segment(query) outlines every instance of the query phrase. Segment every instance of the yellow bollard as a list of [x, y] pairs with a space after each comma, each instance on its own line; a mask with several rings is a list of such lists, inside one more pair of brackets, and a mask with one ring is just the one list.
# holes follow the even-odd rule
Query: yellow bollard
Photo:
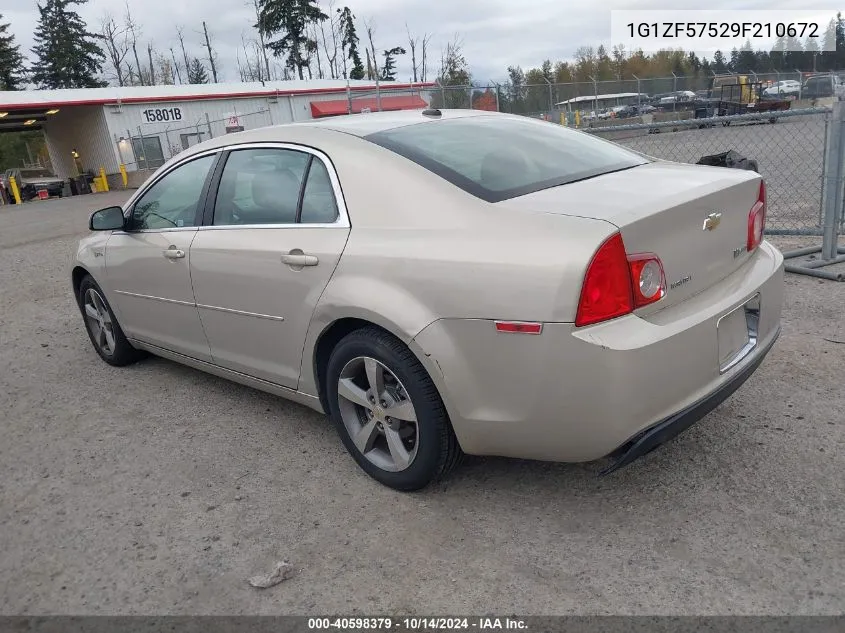
[[109, 189], [109, 188], [105, 170], [103, 166], [100, 169], [100, 177], [102, 185], [102, 190], [108, 193]]
[[565, 126], [568, 124], [567, 120], [566, 113], [562, 112], [560, 114], [560, 121], [561, 125]]
[[580, 127], [580, 111], [576, 111], [575, 114], [575, 126], [576, 128]]
[[124, 188], [127, 187], [128, 183], [128, 176], [125, 165], [121, 163], [119, 167], [121, 175]]
[[10, 187], [16, 204], [22, 204], [20, 193], [16, 180], [13, 176], [10, 176], [9, 181]]

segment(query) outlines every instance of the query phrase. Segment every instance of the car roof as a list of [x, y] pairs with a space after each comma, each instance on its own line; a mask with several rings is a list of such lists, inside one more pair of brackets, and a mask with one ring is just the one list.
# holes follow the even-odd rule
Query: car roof
[[[323, 119], [275, 125], [216, 137], [195, 145], [177, 155], [180, 160], [205, 151], [237, 144], [256, 143], [294, 142], [299, 143], [311, 136], [308, 132], [313, 131], [313, 139], [321, 138], [326, 139], [325, 134], [345, 134], [359, 137], [405, 126], [430, 123], [443, 120], [458, 119], [486, 116], [521, 118], [513, 115], [481, 110], [444, 110], [425, 110], [367, 113], [339, 116]], [[439, 112], [439, 115], [425, 114], [425, 112]]]
[[[346, 115], [300, 123], [296, 125], [320, 127], [347, 133], [357, 136], [362, 136], [400, 127], [433, 121], [473, 117], [487, 115], [499, 115], [499, 113], [481, 110], [447, 109], [431, 109], [425, 110], [367, 113], [361, 114]], [[427, 115], [426, 112], [439, 113], [439, 115]]]

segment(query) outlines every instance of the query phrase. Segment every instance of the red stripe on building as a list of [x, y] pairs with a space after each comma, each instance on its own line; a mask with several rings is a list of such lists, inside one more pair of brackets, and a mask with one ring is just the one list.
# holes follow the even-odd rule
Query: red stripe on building
[[[414, 95], [412, 96], [382, 96], [380, 100], [374, 97], [352, 99], [351, 108], [351, 113], [360, 113], [363, 109], [390, 111], [424, 109], [428, 105], [420, 96]], [[341, 100], [315, 101], [310, 102], [312, 116], [316, 118], [340, 115], [350, 114], [350, 104], [348, 99]]]

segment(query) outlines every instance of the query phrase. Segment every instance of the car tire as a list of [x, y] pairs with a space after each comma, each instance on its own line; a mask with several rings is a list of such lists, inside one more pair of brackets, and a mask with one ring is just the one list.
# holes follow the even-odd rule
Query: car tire
[[[401, 491], [419, 490], [447, 475], [460, 460], [463, 455], [439, 393], [422, 364], [400, 340], [381, 329], [369, 327], [354, 331], [341, 340], [331, 353], [326, 370], [326, 392], [330, 414], [346, 448], [361, 468], [374, 479], [391, 488]], [[381, 376], [380, 402], [367, 402], [373, 391], [370, 387], [374, 376]], [[416, 419], [414, 423], [391, 416], [391, 412]], [[401, 443], [401, 448], [396, 448], [397, 437]]]
[[77, 299], [89, 337], [98, 355], [107, 363], [113, 366], [124, 366], [134, 363], [145, 356], [144, 352], [133, 347], [126, 338], [102, 290], [91, 276], [87, 275], [81, 281]]

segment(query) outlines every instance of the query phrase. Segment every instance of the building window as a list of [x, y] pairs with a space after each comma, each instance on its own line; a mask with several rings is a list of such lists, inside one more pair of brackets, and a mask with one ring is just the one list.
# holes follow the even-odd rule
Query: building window
[[181, 146], [183, 150], [186, 150], [192, 146], [197, 144], [203, 141], [205, 137], [205, 133], [201, 132], [194, 132], [192, 133], [180, 134]]
[[131, 140], [132, 146], [138, 169], [156, 169], [164, 164], [165, 160], [159, 136], [153, 135], [154, 136], [134, 137]]

